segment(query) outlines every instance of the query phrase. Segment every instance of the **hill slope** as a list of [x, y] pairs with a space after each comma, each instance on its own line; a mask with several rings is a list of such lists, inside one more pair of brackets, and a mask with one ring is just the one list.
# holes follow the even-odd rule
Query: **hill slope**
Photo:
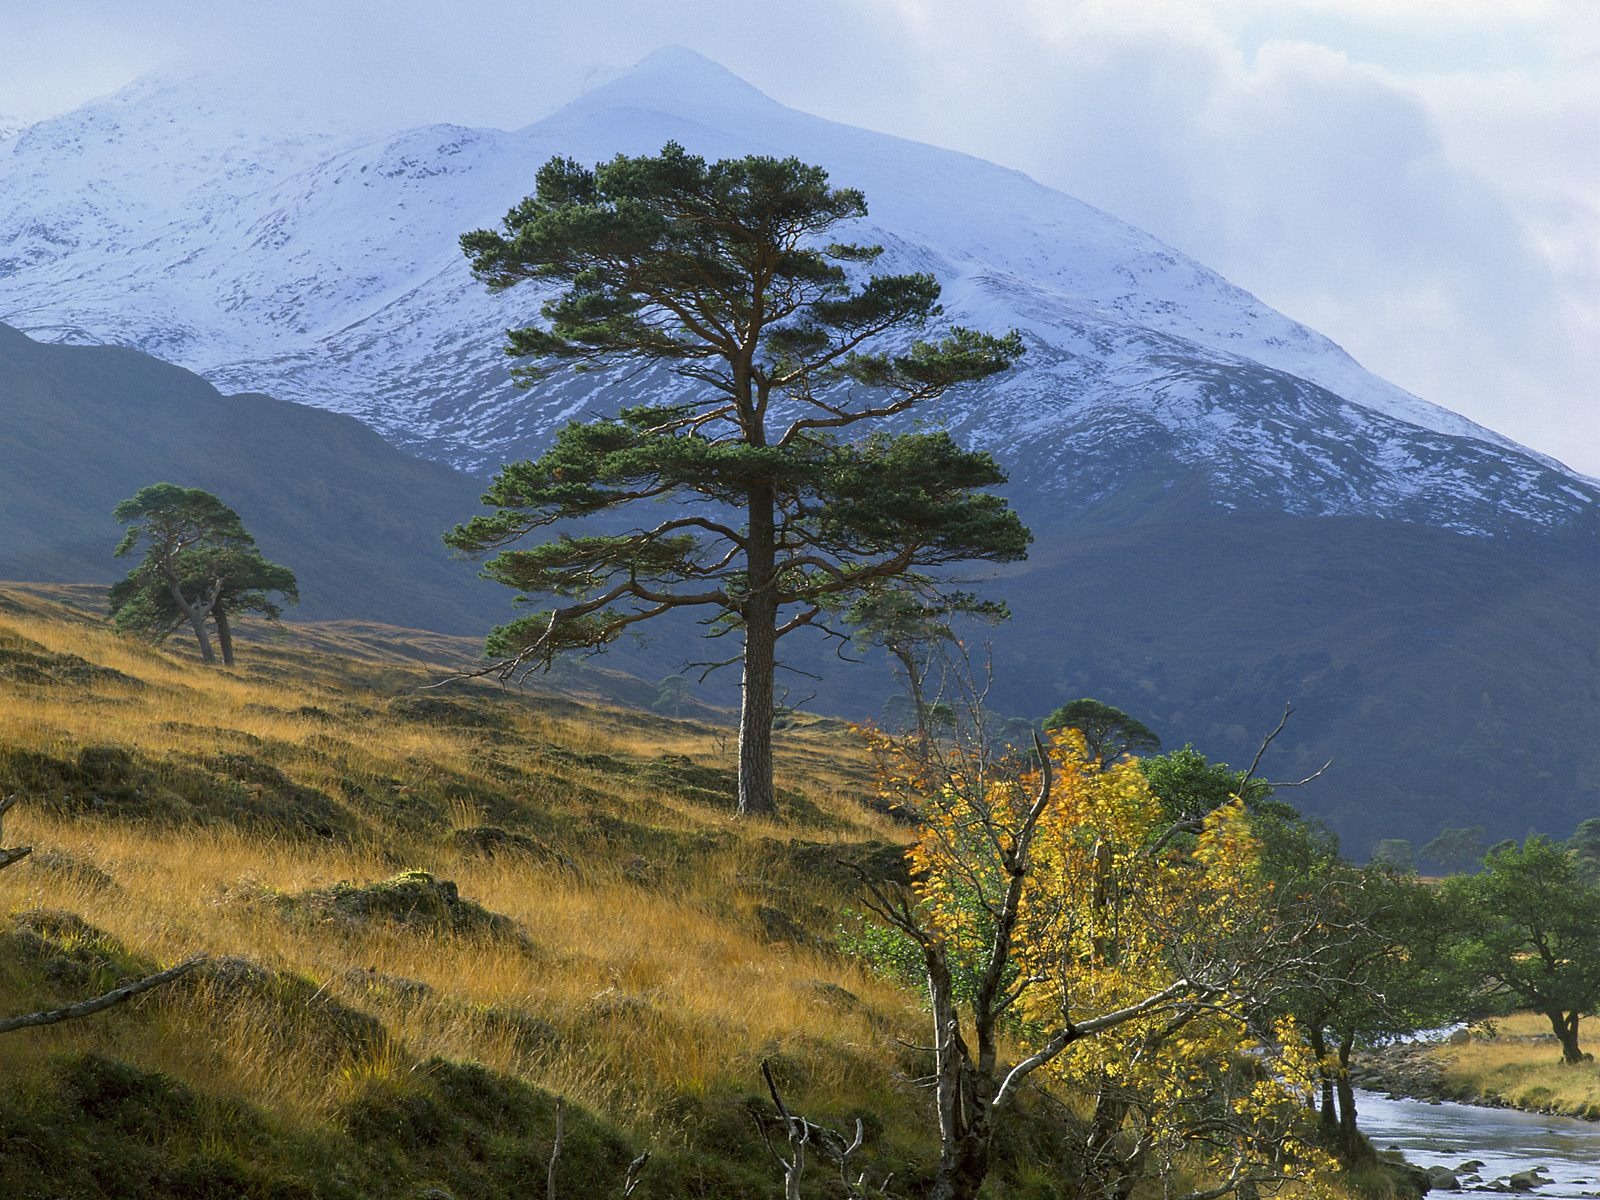
[[1300, 779], [1332, 760], [1324, 777], [1285, 798], [1334, 827], [1351, 857], [1364, 858], [1381, 837], [1408, 837], [1419, 847], [1447, 826], [1485, 825], [1494, 839], [1540, 831], [1563, 837], [1600, 808], [1600, 562], [1586, 537], [1464, 538], [1442, 530], [1363, 517], [1297, 519], [1270, 513], [1242, 512], [1075, 533], [1037, 549], [1031, 562], [996, 584], [1018, 616], [993, 632], [997, 704], [1031, 714], [1080, 695], [1100, 696], [1147, 721], [1171, 748], [1188, 740], [1212, 756], [1245, 766], [1289, 701], [1297, 710], [1261, 768], [1270, 780]]
[[267, 556], [297, 571], [304, 617], [361, 617], [461, 633], [479, 633], [504, 604], [499, 589], [476, 579], [472, 565], [449, 559], [441, 532], [476, 512], [481, 484], [446, 467], [412, 458], [351, 418], [261, 396], [223, 396], [198, 376], [130, 349], [43, 345], [0, 325], [0, 472], [0, 578], [69, 582], [111, 581], [130, 565], [110, 557], [122, 529], [110, 516], [112, 508], [142, 486], [163, 480], [212, 490], [237, 510]]
[[[1431, 837], [1441, 826], [1483, 823], [1496, 835], [1566, 831], [1600, 806], [1600, 492], [1592, 481], [1367, 373], [1336, 346], [1135, 228], [993, 164], [826, 121], [783, 107], [705, 59], [670, 50], [517, 132], [438, 126], [374, 137], [234, 112], [204, 80], [139, 85], [0, 143], [0, 233], [27, 247], [0, 293], [0, 315], [51, 339], [145, 345], [222, 381], [353, 414], [417, 452], [476, 468], [539, 450], [562, 421], [681, 386], [665, 372], [559, 378], [529, 394], [510, 389], [496, 331], [536, 311], [536, 289], [490, 296], [471, 280], [454, 241], [463, 229], [491, 223], [530, 188], [536, 165], [557, 152], [592, 161], [677, 139], [701, 154], [799, 154], [867, 192], [873, 215], [853, 236], [884, 243], [890, 268], [932, 270], [945, 284], [950, 318], [989, 328], [1021, 327], [1030, 349], [1019, 371], [953, 395], [926, 417], [995, 454], [1013, 475], [1008, 495], [1038, 537], [1032, 560], [988, 584], [1011, 602], [1015, 620], [996, 632], [997, 697], [1030, 718], [1085, 693], [1136, 711], [1169, 740], [1244, 762], [1287, 700], [1301, 707], [1269, 771], [1298, 776], [1333, 757], [1336, 767], [1296, 801], [1333, 822], [1359, 857], [1377, 836]], [[338, 611], [468, 632], [505, 618], [505, 597], [454, 599], [471, 568], [431, 565], [436, 533], [473, 510], [441, 497], [365, 571], [379, 581]], [[796, 665], [828, 668], [814, 705], [854, 716], [877, 711], [890, 684], [886, 670], [841, 668], [824, 647]], [[241, 162], [218, 148], [248, 149], [259, 169], [208, 189], [187, 152], [141, 153], [164, 130], [193, 128], [205, 162]], [[335, 595], [369, 537], [268, 553], [321, 572], [316, 596]], [[2, 573], [68, 578], [108, 577], [96, 534], [52, 566], [47, 545]], [[626, 654], [629, 667], [652, 680], [702, 655], [677, 628]], [[58, 495], [81, 443], [67, 439], [30, 458], [24, 474]], [[80, 538], [34, 511], [16, 528]], [[110, 166], [89, 195], [72, 183], [96, 161]], [[325, 525], [288, 512], [281, 519], [309, 539]], [[382, 478], [362, 485], [398, 515]], [[338, 457], [315, 464], [324, 479], [341, 480]], [[382, 574], [400, 562], [415, 588]], [[139, 218], [125, 227], [104, 216], [125, 209]]]
[[102, 624], [20, 593], [0, 590], [0, 794], [20, 798], [6, 818], [4, 845], [32, 845], [33, 855], [0, 874], [0, 1016], [65, 1004], [198, 951], [213, 958], [195, 977], [93, 1019], [0, 1035], [0, 1193], [23, 1200], [69, 1195], [174, 1200], [203, 1196], [414, 1200], [432, 1186], [462, 1200], [500, 1200], [545, 1177], [557, 1094], [568, 1102], [558, 1195], [571, 1199], [617, 1194], [629, 1160], [647, 1146], [654, 1153], [641, 1196], [737, 1200], [778, 1186], [754, 1124], [764, 1058], [808, 1116], [836, 1124], [869, 1113], [872, 1169], [915, 1185], [927, 1172], [931, 1131], [919, 1091], [895, 1081], [920, 1071], [899, 1044], [924, 1021], [912, 998], [830, 949], [847, 889], [841, 858], [878, 872], [904, 869], [889, 821], [858, 804], [869, 775], [852, 742], [818, 729], [793, 732], [778, 760], [784, 824], [729, 821], [735, 799], [720, 728], [484, 686], [418, 693], [439, 671], [243, 637], [239, 669], [214, 671], [111, 635]]

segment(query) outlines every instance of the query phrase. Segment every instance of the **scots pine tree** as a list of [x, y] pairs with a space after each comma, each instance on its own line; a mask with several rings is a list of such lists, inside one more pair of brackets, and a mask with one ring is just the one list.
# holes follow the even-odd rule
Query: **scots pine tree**
[[[478, 230], [461, 238], [476, 276], [497, 292], [528, 281], [557, 287], [542, 306], [543, 323], [509, 330], [506, 353], [526, 362], [512, 370], [528, 387], [564, 368], [665, 365], [678, 377], [650, 403], [567, 425], [542, 457], [504, 466], [484, 500], [496, 509], [447, 533], [447, 543], [470, 554], [498, 550], [484, 574], [552, 605], [493, 631], [487, 648], [508, 675], [545, 665], [561, 650], [603, 647], [634, 625], [680, 609], [701, 612], [711, 632], [738, 635], [743, 673], [738, 777], [740, 813], [774, 812], [771, 742], [777, 648], [783, 637], [824, 622], [856, 593], [914, 570], [968, 559], [1011, 560], [1023, 557], [1030, 536], [1002, 499], [979, 490], [1004, 481], [990, 456], [963, 450], [945, 433], [845, 435], [904, 413], [957, 385], [1003, 372], [1023, 351], [1021, 339], [953, 328], [931, 342], [915, 336], [939, 312], [939, 284], [930, 274], [870, 275], [882, 247], [827, 240], [836, 225], [867, 214], [860, 191], [830, 187], [825, 171], [797, 160], [755, 156], [709, 163], [670, 143], [658, 156], [619, 156], [592, 169], [558, 157], [539, 169], [535, 194], [510, 210], [501, 231]], [[628, 509], [657, 498], [677, 502], [622, 532], [550, 532], [554, 524]]]
[[142, 545], [146, 553], [138, 565], [111, 588], [110, 605], [113, 619], [119, 630], [160, 642], [187, 623], [195, 634], [202, 659], [208, 663], [216, 661], [207, 622], [214, 624], [225, 666], [234, 662], [230, 615], [246, 610], [276, 621], [282, 612], [269, 593], [276, 593], [289, 603], [298, 602], [297, 582], [291, 569], [264, 559], [236, 513], [214, 495], [202, 489], [163, 483], [146, 487], [117, 506], [112, 515], [130, 527], [114, 553], [123, 557]]

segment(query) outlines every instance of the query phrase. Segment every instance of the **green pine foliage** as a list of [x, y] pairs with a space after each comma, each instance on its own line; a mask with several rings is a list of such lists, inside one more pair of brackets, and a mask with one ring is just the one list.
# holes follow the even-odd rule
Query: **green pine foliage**
[[1046, 731], [1073, 728], [1083, 733], [1090, 756], [1108, 765], [1125, 755], [1136, 757], [1153, 753], [1160, 748], [1160, 737], [1141, 721], [1120, 709], [1092, 698], [1082, 698], [1060, 706], [1044, 719], [1043, 726]]
[[143, 546], [144, 558], [110, 592], [110, 615], [119, 630], [159, 643], [187, 623], [193, 629], [204, 661], [213, 661], [206, 621], [214, 623], [225, 665], [234, 663], [229, 616], [250, 612], [270, 620], [279, 620], [282, 610], [273, 593], [290, 603], [298, 602], [298, 584], [291, 569], [264, 559], [235, 511], [206, 490], [163, 483], [147, 486], [114, 508], [113, 515], [129, 527], [114, 553], [120, 558]]
[[[541, 609], [494, 631], [487, 646], [508, 674], [548, 665], [561, 651], [602, 648], [632, 626], [678, 609], [695, 609], [713, 634], [739, 633], [745, 684], [740, 746], [740, 811], [773, 811], [770, 737], [777, 642], [788, 634], [825, 624], [853, 596], [921, 568], [974, 559], [1009, 561], [1024, 557], [1030, 536], [1002, 499], [984, 490], [1005, 480], [989, 455], [963, 450], [944, 432], [846, 437], [852, 426], [894, 418], [958, 385], [1003, 372], [1024, 350], [1018, 333], [996, 336], [956, 327], [932, 342], [916, 336], [940, 316], [938, 283], [930, 274], [869, 275], [882, 247], [825, 240], [835, 225], [867, 214], [860, 191], [830, 186], [824, 170], [795, 160], [755, 156], [709, 163], [670, 143], [658, 156], [619, 156], [592, 169], [558, 157], [538, 171], [536, 193], [510, 211], [501, 231], [478, 230], [461, 238], [476, 275], [496, 291], [530, 280], [562, 285], [542, 306], [543, 323], [509, 331], [506, 348], [521, 382], [532, 387], [555, 372], [632, 362], [669, 367], [685, 382], [671, 400], [568, 425], [539, 459], [506, 465], [484, 499], [493, 509], [446, 534], [448, 544], [471, 555], [499, 551], [484, 571]], [[646, 500], [673, 500], [669, 514], [625, 532], [573, 531], [564, 523], [633, 507]]]

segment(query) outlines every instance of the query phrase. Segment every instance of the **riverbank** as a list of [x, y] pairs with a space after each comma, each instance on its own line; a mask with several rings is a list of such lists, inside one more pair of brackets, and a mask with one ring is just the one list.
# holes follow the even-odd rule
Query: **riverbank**
[[[1560, 1050], [1544, 1019], [1532, 1014], [1519, 1014], [1456, 1034], [1444, 1041], [1399, 1043], [1357, 1055], [1351, 1069], [1354, 1086], [1370, 1091], [1431, 1102], [1449, 1100], [1480, 1107], [1503, 1108], [1600, 1121], [1600, 1067], [1593, 1061], [1568, 1066], [1560, 1061]], [[1588, 1049], [1600, 1048], [1600, 1020], [1589, 1019], [1580, 1026], [1580, 1042]]]

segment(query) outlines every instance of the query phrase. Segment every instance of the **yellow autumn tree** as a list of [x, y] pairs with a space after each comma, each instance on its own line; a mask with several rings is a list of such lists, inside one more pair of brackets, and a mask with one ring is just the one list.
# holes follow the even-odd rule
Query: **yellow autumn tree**
[[934, 1082], [942, 1147], [931, 1200], [971, 1200], [988, 1174], [994, 1135], [1022, 1085], [1040, 1072], [1092, 1102], [1083, 1151], [1085, 1194], [1125, 1198], [1139, 1179], [1160, 1176], [1173, 1196], [1202, 1200], [1314, 1177], [1323, 1159], [1301, 1136], [1309, 1065], [1293, 1028], [1256, 1028], [1275, 993], [1300, 979], [1308, 933], [1277, 914], [1242, 803], [1235, 801], [1210, 814], [1189, 850], [1169, 848], [1162, 807], [1134, 762], [1104, 766], [1088, 758], [1081, 733], [1064, 729], [1028, 758], [955, 745], [940, 757], [873, 733], [887, 792], [920, 816], [910, 888], [868, 886], [867, 906], [913, 950], [925, 979], [934, 1025]]

